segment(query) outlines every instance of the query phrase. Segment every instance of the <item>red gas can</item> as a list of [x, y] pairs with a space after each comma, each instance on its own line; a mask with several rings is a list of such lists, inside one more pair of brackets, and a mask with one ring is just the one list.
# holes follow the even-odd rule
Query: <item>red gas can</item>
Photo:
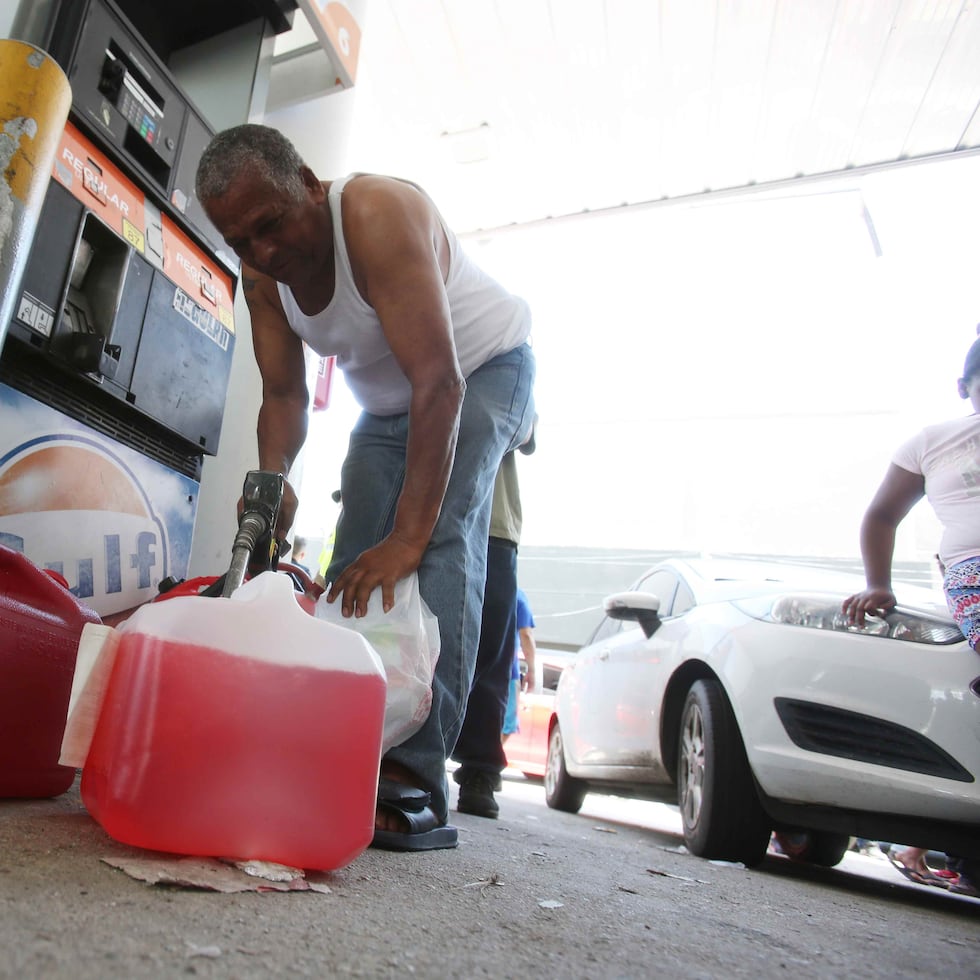
[[67, 790], [73, 782], [75, 770], [58, 764], [65, 725], [80, 633], [86, 622], [100, 623], [99, 615], [82, 603], [66, 588], [18, 552], [0, 545], [0, 797], [53, 797]]

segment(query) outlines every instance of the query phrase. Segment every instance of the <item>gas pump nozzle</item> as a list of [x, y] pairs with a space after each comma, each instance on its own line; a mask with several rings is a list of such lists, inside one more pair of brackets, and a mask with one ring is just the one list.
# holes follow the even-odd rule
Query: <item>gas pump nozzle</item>
[[243, 489], [243, 509], [232, 550], [232, 558], [221, 592], [222, 597], [228, 597], [242, 584], [246, 571], [257, 573], [277, 566], [278, 546], [274, 533], [283, 496], [284, 480], [281, 473], [254, 470], [247, 473]]

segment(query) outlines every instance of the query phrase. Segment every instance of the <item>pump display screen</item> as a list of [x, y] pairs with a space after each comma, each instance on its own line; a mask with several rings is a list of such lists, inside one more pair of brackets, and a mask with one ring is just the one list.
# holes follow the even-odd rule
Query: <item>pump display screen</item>
[[145, 94], [133, 80], [131, 75], [127, 74], [125, 84], [118, 107], [123, 115], [148, 143], [153, 143], [159, 122], [164, 114]]
[[135, 72], [125, 62], [119, 53], [112, 51], [113, 44], [106, 52], [106, 60], [103, 68], [101, 90], [114, 99], [116, 107], [134, 130], [148, 143], [152, 144], [156, 141], [164, 113], [158, 99], [148, 91], [148, 84], [140, 82]]

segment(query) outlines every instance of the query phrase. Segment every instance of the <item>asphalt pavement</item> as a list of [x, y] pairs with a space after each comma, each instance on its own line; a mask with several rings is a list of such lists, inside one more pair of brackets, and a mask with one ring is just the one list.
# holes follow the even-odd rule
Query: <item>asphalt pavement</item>
[[684, 852], [672, 809], [591, 795], [578, 816], [547, 810], [540, 785], [518, 777], [505, 779], [499, 821], [453, 813], [461, 837], [458, 850], [404, 855], [369, 849], [342, 870], [299, 880], [304, 890], [259, 891], [243, 872], [203, 861], [184, 876], [214, 887], [249, 889], [225, 892], [145, 880], [180, 866], [176, 858], [126, 847], [112, 840], [85, 811], [76, 787], [54, 800], [0, 802], [0, 977], [32, 980], [183, 977], [234, 978], [294, 977], [573, 978], [857, 977], [881, 978], [976, 975], [980, 954], [980, 901], [907, 882], [884, 860], [850, 852], [837, 869], [810, 868], [772, 854], [758, 869], [701, 860]]

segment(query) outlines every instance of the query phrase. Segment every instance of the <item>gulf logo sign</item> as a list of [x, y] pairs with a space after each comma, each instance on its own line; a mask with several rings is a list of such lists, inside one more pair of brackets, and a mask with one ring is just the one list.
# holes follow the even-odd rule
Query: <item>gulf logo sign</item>
[[169, 574], [167, 563], [168, 550], [164, 523], [155, 515], [149, 497], [132, 470], [107, 444], [80, 433], [45, 434], [21, 443], [0, 456], [0, 543], [24, 554], [39, 567], [53, 569], [66, 577], [72, 592], [102, 615], [125, 610], [155, 597], [159, 581]]

